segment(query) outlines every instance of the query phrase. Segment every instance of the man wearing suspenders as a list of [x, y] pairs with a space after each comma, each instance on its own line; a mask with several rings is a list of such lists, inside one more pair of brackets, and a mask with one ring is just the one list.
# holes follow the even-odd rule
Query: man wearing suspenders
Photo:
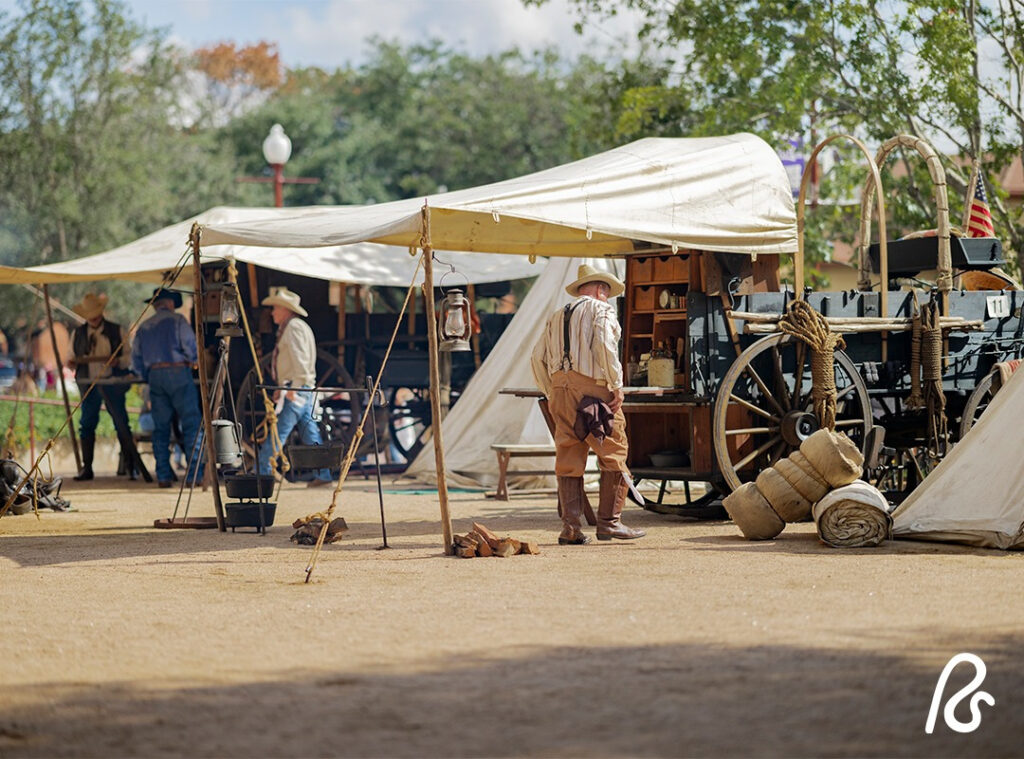
[[[578, 270], [578, 278], [566, 288], [573, 301], [550, 317], [531, 357], [531, 365], [536, 382], [547, 398], [550, 412], [555, 424], [556, 471], [563, 526], [558, 542], [563, 545], [582, 545], [590, 542], [581, 529], [581, 518], [586, 500], [583, 478], [587, 457], [591, 450], [597, 455], [600, 471], [600, 498], [598, 512], [597, 539], [602, 540], [643, 538], [645, 531], [624, 526], [620, 518], [628, 489], [626, 460], [628, 448], [623, 411], [623, 371], [618, 355], [618, 345], [621, 332], [614, 307], [608, 300], [623, 293], [625, 284], [610, 274], [582, 264]], [[595, 399], [605, 404], [613, 415], [610, 433], [600, 438], [591, 433], [580, 439], [575, 430], [579, 407], [584, 399]]]

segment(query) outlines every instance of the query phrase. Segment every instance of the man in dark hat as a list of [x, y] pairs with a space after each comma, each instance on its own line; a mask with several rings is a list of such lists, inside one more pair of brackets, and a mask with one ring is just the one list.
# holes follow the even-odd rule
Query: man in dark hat
[[202, 418], [197, 390], [193, 381], [192, 370], [198, 357], [194, 332], [188, 321], [174, 310], [182, 305], [181, 293], [158, 287], [150, 300], [156, 313], [140, 325], [135, 336], [132, 349], [132, 369], [149, 384], [154, 427], [152, 437], [158, 484], [164, 488], [169, 487], [174, 477], [170, 462], [170, 447], [173, 416], [176, 412], [181, 423], [184, 436], [185, 449], [189, 456], [188, 478], [202, 479], [201, 446], [196, 443]]
[[87, 391], [95, 381], [128, 375], [130, 358], [127, 344], [123, 346], [115, 359], [110, 362], [110, 357], [126, 338], [126, 332], [122, 326], [105, 318], [104, 311], [108, 301], [107, 295], [89, 292], [71, 309], [85, 320], [72, 333], [73, 358], [72, 363], [75, 369], [76, 382], [84, 397], [81, 404], [80, 433], [83, 467], [74, 479], [78, 481], [92, 480], [96, 430], [102, 404], [114, 422], [123, 452], [134, 448], [126, 409], [125, 398], [128, 388], [127, 384], [96, 384], [91, 391]]

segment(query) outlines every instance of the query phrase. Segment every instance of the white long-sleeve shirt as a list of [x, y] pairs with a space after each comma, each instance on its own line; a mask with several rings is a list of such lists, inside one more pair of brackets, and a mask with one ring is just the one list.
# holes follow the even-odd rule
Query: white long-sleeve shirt
[[314, 387], [316, 380], [316, 340], [310, 327], [300, 318], [292, 317], [280, 330], [274, 353], [274, 376], [277, 383], [282, 385], [290, 382], [292, 387]]
[[[573, 370], [606, 385], [611, 391], [623, 387], [623, 374], [618, 352], [621, 330], [614, 305], [588, 296], [580, 296], [571, 303], [574, 307], [570, 320], [570, 355]], [[563, 349], [563, 308], [558, 308], [547, 321], [544, 331], [531, 356], [531, 365], [537, 385], [545, 395], [550, 395], [551, 386], [550, 375], [562, 369]]]

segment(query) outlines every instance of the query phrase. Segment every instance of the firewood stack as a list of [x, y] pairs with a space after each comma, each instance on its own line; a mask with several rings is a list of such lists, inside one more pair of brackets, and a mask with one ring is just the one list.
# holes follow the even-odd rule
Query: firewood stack
[[[315, 545], [317, 541], [325, 520], [322, 514], [317, 513], [295, 520], [291, 526], [297, 530], [290, 539], [302, 545]], [[343, 537], [343, 533], [348, 531], [347, 523], [344, 518], [339, 517], [332, 520], [328, 526], [324, 542], [329, 543], [340, 541]]]
[[499, 557], [503, 558], [519, 554], [527, 554], [534, 555], [539, 554], [539, 549], [536, 543], [518, 540], [510, 537], [500, 538], [485, 526], [474, 522], [472, 531], [464, 535], [456, 535], [453, 541], [456, 555], [463, 558], [484, 557]]

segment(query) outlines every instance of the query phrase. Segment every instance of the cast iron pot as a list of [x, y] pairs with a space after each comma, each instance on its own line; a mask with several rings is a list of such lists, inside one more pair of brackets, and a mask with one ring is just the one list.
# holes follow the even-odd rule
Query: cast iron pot
[[271, 497], [274, 491], [275, 484], [273, 476], [269, 475], [243, 474], [223, 474], [222, 478], [225, 484], [226, 493], [229, 498], [240, 499], [257, 499], [261, 497], [265, 499]]

